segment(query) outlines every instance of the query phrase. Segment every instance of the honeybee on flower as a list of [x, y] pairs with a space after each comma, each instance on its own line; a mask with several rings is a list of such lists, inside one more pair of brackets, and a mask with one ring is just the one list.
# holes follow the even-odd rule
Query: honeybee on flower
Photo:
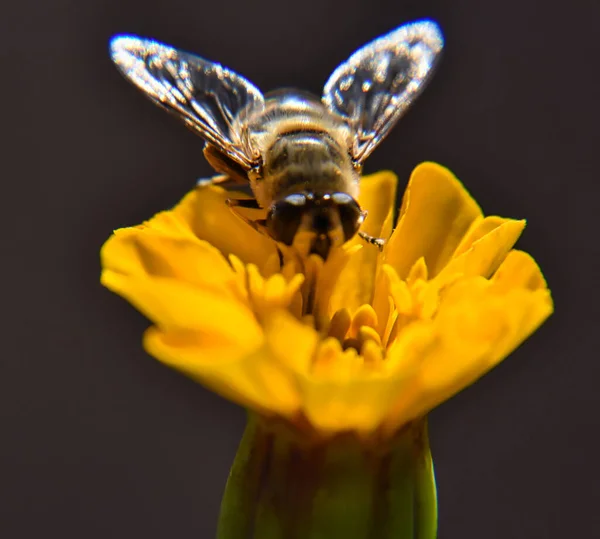
[[[381, 247], [384, 241], [359, 230], [367, 215], [357, 201], [363, 163], [422, 91], [431, 76], [443, 47], [442, 33], [434, 22], [425, 20], [404, 25], [362, 47], [334, 71], [325, 85], [321, 100], [305, 92], [282, 90], [262, 94], [253, 84], [234, 72], [217, 64], [157, 42], [128, 35], [116, 36], [111, 43], [111, 57], [122, 73], [156, 103], [177, 116], [191, 129], [205, 139], [204, 156], [219, 174], [204, 183], [225, 183], [249, 184], [254, 198], [228, 199], [229, 205], [251, 225], [284, 245], [291, 246], [305, 256], [313, 252], [325, 259], [332, 248], [339, 247], [358, 233], [363, 239]], [[263, 209], [259, 216], [247, 217], [240, 208]]]

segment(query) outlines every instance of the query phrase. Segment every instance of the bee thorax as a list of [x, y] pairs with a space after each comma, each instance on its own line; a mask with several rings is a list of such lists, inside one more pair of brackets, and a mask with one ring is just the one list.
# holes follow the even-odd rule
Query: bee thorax
[[358, 177], [348, 154], [325, 132], [300, 132], [284, 135], [277, 139], [265, 154], [262, 179], [252, 186], [261, 205], [267, 206], [273, 201], [293, 193], [308, 192], [319, 194], [338, 192], [346, 192], [355, 197], [358, 195]]

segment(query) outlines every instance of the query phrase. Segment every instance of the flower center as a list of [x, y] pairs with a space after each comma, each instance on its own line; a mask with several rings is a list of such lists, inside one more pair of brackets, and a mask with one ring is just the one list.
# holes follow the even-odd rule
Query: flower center
[[427, 269], [422, 259], [416, 263], [405, 280], [400, 279], [392, 268], [384, 264], [380, 269], [377, 286], [371, 304], [363, 304], [352, 313], [347, 307], [332, 307], [332, 292], [349, 255], [347, 250], [339, 249], [331, 253], [326, 262], [315, 254], [303, 259], [274, 260], [262, 273], [252, 263], [246, 266], [234, 257], [230, 260], [241, 280], [239, 284], [240, 293], [248, 301], [259, 322], [264, 321], [272, 309], [285, 309], [304, 324], [316, 330], [321, 336], [312, 364], [315, 371], [338, 369], [341, 361], [346, 367], [376, 369], [382, 365], [386, 357], [387, 351], [403, 328], [418, 320], [430, 320], [435, 316], [439, 302], [440, 288], [436, 281], [427, 279]]

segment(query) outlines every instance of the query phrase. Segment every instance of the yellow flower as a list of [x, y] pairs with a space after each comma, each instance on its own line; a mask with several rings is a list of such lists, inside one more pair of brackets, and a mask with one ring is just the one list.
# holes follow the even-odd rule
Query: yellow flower
[[266, 416], [278, 417], [325, 437], [347, 429], [363, 435], [390, 434], [469, 385], [508, 355], [550, 315], [554, 307], [545, 280], [531, 255], [512, 249], [526, 222], [493, 216], [486, 217], [458, 180], [448, 170], [431, 162], [416, 167], [405, 192], [396, 229], [392, 233], [396, 178], [388, 171], [365, 177], [361, 183], [360, 205], [369, 212], [363, 229], [371, 235], [389, 239], [383, 252], [357, 238], [331, 253], [326, 262], [314, 255], [303, 261], [286, 252], [282, 263], [275, 243], [246, 224], [224, 204], [229, 194], [214, 185], [195, 188], [176, 207], [139, 226], [117, 230], [102, 248], [102, 283], [140, 309], [155, 325], [146, 331], [143, 343], [148, 353], [228, 398]]

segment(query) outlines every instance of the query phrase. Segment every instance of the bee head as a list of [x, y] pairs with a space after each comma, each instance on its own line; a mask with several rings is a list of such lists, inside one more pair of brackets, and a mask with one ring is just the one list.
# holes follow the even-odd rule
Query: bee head
[[267, 228], [272, 238], [287, 245], [308, 244], [308, 248], [301, 249], [321, 256], [325, 259], [332, 247], [341, 245], [356, 235], [366, 215], [352, 196], [342, 192], [322, 194], [305, 192], [290, 194], [272, 204], [267, 215]]

